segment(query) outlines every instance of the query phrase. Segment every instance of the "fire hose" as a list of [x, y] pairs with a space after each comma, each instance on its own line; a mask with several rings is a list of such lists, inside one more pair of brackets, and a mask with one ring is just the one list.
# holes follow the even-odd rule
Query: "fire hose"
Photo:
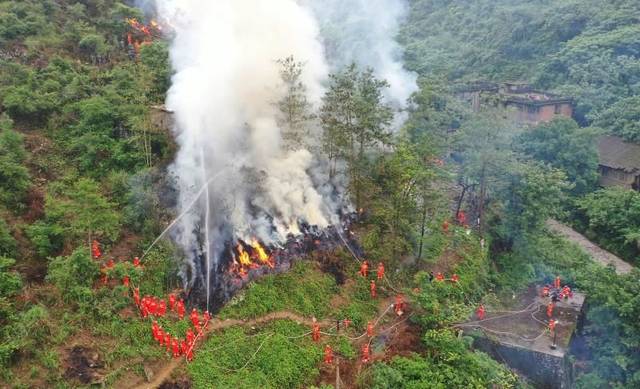
[[209, 184], [220, 175], [224, 171], [220, 171], [213, 176], [208, 180], [205, 183], [195, 195], [193, 200], [189, 204], [184, 211], [173, 220], [165, 229], [152, 243], [143, 253], [140, 260], [144, 259], [149, 252], [157, 243], [183, 216], [187, 214], [196, 203], [208, 187]]

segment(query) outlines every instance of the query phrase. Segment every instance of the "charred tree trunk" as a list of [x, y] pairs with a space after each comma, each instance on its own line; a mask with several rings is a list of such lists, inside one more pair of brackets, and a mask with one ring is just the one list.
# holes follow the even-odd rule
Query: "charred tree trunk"
[[485, 174], [486, 170], [486, 166], [483, 166], [481, 173], [480, 180], [480, 192], [478, 208], [478, 222], [479, 220], [478, 226], [479, 234], [482, 238], [483, 235], [484, 215], [484, 209], [486, 193], [486, 179]]
[[418, 254], [418, 260], [422, 259], [423, 246], [423, 242], [426, 228], [427, 210], [426, 200], [423, 205], [422, 215], [421, 226], [420, 240]]

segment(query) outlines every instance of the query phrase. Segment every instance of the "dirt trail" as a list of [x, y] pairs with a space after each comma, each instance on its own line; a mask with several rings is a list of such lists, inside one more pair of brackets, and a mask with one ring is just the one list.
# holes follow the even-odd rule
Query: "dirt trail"
[[607, 251], [594, 244], [585, 237], [568, 226], [552, 219], [548, 219], [546, 223], [547, 227], [552, 231], [557, 233], [563, 236], [570, 241], [578, 245], [597, 262], [605, 266], [612, 264], [615, 268], [617, 274], [628, 274], [633, 268], [633, 266]]
[[[314, 320], [299, 315], [289, 311], [282, 311], [271, 313], [255, 319], [248, 320], [230, 319], [224, 320], [216, 319], [212, 319], [209, 324], [203, 335], [203, 339], [198, 341], [205, 341], [208, 335], [212, 332], [238, 325], [249, 326], [267, 323], [274, 320], [283, 320], [288, 319], [308, 326], [312, 326]], [[171, 376], [172, 372], [182, 364], [186, 360], [182, 357], [176, 359], [172, 359], [170, 363], [165, 366], [159, 371], [154, 374], [151, 382], [140, 385], [135, 388], [139, 389], [150, 389], [157, 388], [166, 380]], [[330, 326], [334, 323], [327, 321], [317, 321], [321, 326]]]

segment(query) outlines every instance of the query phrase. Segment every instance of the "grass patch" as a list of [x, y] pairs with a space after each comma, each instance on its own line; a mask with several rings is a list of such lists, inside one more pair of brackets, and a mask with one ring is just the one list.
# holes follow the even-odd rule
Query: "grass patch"
[[254, 332], [247, 328], [234, 327], [210, 336], [207, 342], [197, 351], [194, 361], [187, 366], [193, 381], [194, 388], [295, 388], [304, 387], [314, 381], [319, 374], [319, 368], [322, 357], [322, 345], [312, 343], [310, 336], [297, 337], [308, 332], [308, 328], [287, 320], [277, 320]]
[[303, 261], [295, 263], [288, 273], [267, 276], [250, 284], [246, 290], [234, 298], [220, 312], [220, 318], [253, 318], [262, 316], [269, 313], [286, 310], [292, 311], [307, 317], [315, 316], [319, 318], [325, 317], [330, 311], [330, 302], [332, 295], [338, 291], [334, 278], [320, 271], [314, 262]]

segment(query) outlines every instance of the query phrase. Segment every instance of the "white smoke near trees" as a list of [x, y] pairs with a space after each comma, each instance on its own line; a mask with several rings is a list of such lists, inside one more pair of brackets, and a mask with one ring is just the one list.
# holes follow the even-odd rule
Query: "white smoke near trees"
[[[206, 269], [196, 269], [195, 261], [191, 261], [192, 274], [208, 274], [205, 283], [209, 285], [208, 273], [218, 264], [217, 256], [224, 250], [225, 243], [235, 239], [251, 240], [257, 238], [268, 244], [282, 243], [288, 234], [298, 234], [301, 221], [321, 228], [338, 221], [337, 215], [345, 204], [340, 197], [343, 177], [336, 177], [330, 182], [323, 158], [317, 153], [318, 145], [307, 149], [287, 150], [282, 147], [282, 132], [278, 125], [277, 103], [285, 93], [277, 60], [290, 56], [305, 63], [301, 81], [306, 85], [309, 102], [318, 109], [330, 68], [323, 44], [329, 41], [320, 37], [320, 25], [336, 27], [331, 42], [338, 42], [330, 61], [333, 68], [352, 61], [378, 69], [378, 76], [386, 79], [393, 85], [388, 98], [401, 104], [415, 88], [415, 78], [403, 70], [393, 38], [404, 8], [397, 4], [387, 10], [390, 1], [320, 1], [316, 4], [290, 0], [155, 0], [159, 18], [171, 26], [172, 38], [170, 53], [174, 73], [166, 104], [175, 114], [175, 134], [179, 150], [170, 171], [174, 175], [179, 193], [179, 212], [184, 213], [198, 193], [204, 193], [195, 205], [180, 221], [175, 238], [188, 255], [194, 258], [207, 257]], [[337, 20], [347, 15], [345, 29], [340, 32]], [[335, 13], [319, 12], [324, 7], [335, 7]], [[347, 39], [339, 34], [353, 35]]]
[[[278, 114], [275, 104], [284, 95], [277, 60], [291, 55], [304, 60], [305, 66], [301, 81], [307, 86], [310, 102], [318, 104], [322, 93], [322, 81], [328, 72], [318, 34], [317, 25], [311, 13], [292, 0], [253, 1], [249, 0], [157, 0], [159, 16], [170, 24], [173, 30], [173, 40], [170, 52], [174, 73], [166, 104], [175, 114], [175, 131], [179, 150], [171, 171], [176, 179], [181, 207], [186, 207], [204, 185], [207, 189], [195, 207], [181, 219], [176, 239], [189, 255], [207, 258], [207, 274], [217, 262], [216, 256], [222, 252], [225, 243], [232, 239], [251, 241], [254, 237], [271, 244], [282, 242], [289, 233], [297, 234], [300, 221], [325, 228], [337, 214], [333, 200], [318, 193], [309, 173], [317, 164], [308, 150], [284, 151], [281, 145], [281, 133], [276, 121]], [[191, 273], [202, 273], [193, 268]]]
[[398, 109], [404, 107], [410, 95], [418, 89], [416, 81], [417, 75], [406, 70], [403, 65], [403, 50], [396, 39], [400, 29], [400, 25], [407, 15], [409, 5], [403, 0], [304, 0], [313, 10], [319, 23], [329, 63], [333, 69], [339, 69], [354, 62], [359, 66], [373, 68], [377, 77], [388, 81], [391, 87], [385, 92], [388, 102]]

